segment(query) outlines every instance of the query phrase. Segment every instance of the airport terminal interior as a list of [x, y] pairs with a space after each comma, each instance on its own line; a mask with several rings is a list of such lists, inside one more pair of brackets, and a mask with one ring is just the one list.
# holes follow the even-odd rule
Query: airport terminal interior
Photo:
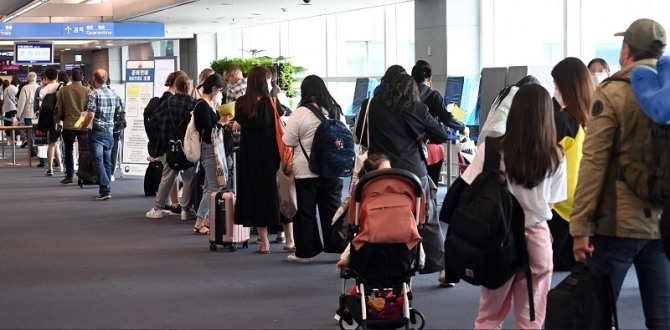
[[[195, 85], [201, 71], [210, 66], [223, 75], [221, 63], [268, 63], [280, 69], [281, 86], [289, 98], [289, 108], [295, 110], [300, 98], [300, 83], [307, 75], [321, 76], [346, 117], [352, 120], [390, 65], [399, 64], [409, 72], [418, 59], [432, 64], [432, 88], [444, 95], [450, 111], [468, 127], [475, 138], [498, 91], [530, 73], [553, 95], [555, 90], [551, 69], [562, 59], [573, 56], [587, 63], [594, 58], [604, 58], [613, 73], [619, 70], [621, 37], [613, 36], [640, 18], [650, 18], [670, 28], [670, 4], [665, 0], [630, 1], [624, 0], [141, 0], [0, 0], [0, 79], [25, 81], [31, 71], [39, 76], [50, 68], [70, 73], [79, 68], [89, 81], [98, 68], [109, 73], [110, 87], [125, 104], [127, 126], [122, 134], [112, 182], [113, 200], [96, 202], [97, 185], [60, 184], [64, 172], [45, 177], [45, 169], [37, 166], [47, 151], [43, 145], [33, 157], [31, 148], [14, 143], [21, 130], [3, 130], [0, 143], [0, 329], [159, 329], [340, 329], [335, 313], [341, 292], [353, 282], [343, 282], [335, 265], [341, 255], [323, 252], [310, 263], [289, 262], [281, 243], [272, 243], [269, 255], [261, 253], [252, 233], [248, 248], [211, 250], [207, 237], [192, 234], [193, 221], [181, 221], [179, 215], [147, 220], [145, 214], [155, 199], [144, 194], [143, 180], [148, 165], [143, 110], [151, 98], [167, 90], [163, 83], [172, 71], [183, 70]], [[413, 307], [425, 316], [424, 329], [472, 329], [478, 308], [480, 289], [463, 281], [450, 288], [440, 287], [435, 273], [412, 277]], [[629, 270], [617, 302], [620, 328], [628, 329], [646, 327], [636, 272]], [[436, 199], [439, 208], [448, 189], [459, 173], [458, 134], [454, 131], [444, 146], [446, 153]], [[552, 287], [565, 278], [570, 272], [559, 269], [552, 274]], [[502, 328], [516, 327], [510, 315]], [[343, 196], [347, 196], [349, 178], [345, 178]]]

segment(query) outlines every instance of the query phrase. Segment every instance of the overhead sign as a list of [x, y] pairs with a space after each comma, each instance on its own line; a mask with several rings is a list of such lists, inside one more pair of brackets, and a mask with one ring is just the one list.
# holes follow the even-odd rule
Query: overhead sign
[[165, 34], [164, 23], [125, 22], [123, 23], [4, 23], [0, 24], [0, 40], [31, 39], [122, 39], [145, 38], [164, 38]]

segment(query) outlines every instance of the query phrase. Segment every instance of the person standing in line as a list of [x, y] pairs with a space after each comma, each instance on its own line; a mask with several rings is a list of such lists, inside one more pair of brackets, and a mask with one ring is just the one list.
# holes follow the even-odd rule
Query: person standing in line
[[[47, 140], [48, 144], [47, 153], [47, 169], [45, 175], [50, 176], [54, 175], [53, 170], [54, 166], [62, 168], [62, 161], [59, 142], [61, 133], [54, 124], [50, 125], [47, 134]], [[45, 71], [45, 75], [48, 83], [39, 91], [40, 103], [40, 108], [46, 95], [56, 93], [61, 86], [57, 79], [58, 79], [58, 71], [53, 68], [47, 68]], [[49, 120], [46, 118], [42, 118], [42, 120]], [[56, 162], [53, 161], [55, 157]]]
[[[315, 133], [322, 121], [307, 107], [311, 107], [317, 111], [321, 111], [326, 118], [339, 120], [342, 109], [329, 92], [323, 80], [314, 74], [305, 78], [301, 85], [301, 98], [298, 108], [289, 118], [283, 138], [284, 143], [295, 148], [293, 159], [298, 210], [293, 219], [294, 225], [295, 253], [289, 255], [287, 259], [291, 261], [302, 262], [311, 262], [315, 256], [322, 252], [331, 253], [341, 253], [342, 249], [333, 242], [333, 229], [331, 221], [335, 212], [340, 205], [343, 186], [343, 178], [324, 178], [310, 171], [307, 158], [310, 154]], [[319, 232], [319, 221], [321, 229]]]
[[[442, 95], [437, 91], [432, 88], [432, 68], [430, 64], [423, 60], [418, 60], [412, 70], [411, 74], [418, 86], [421, 101], [428, 106], [430, 114], [440, 122], [448, 127], [453, 129], [465, 136], [469, 136], [469, 128], [453, 116], [446, 108]], [[426, 145], [427, 151], [426, 163], [428, 175], [436, 186], [439, 182], [439, 178], [446, 153], [442, 145], [433, 143], [429, 141]]]
[[[586, 125], [586, 132], [570, 224], [570, 233], [573, 237], [573, 251], [576, 262], [584, 262], [590, 254], [588, 264], [606, 271], [610, 274], [617, 299], [629, 268], [634, 265], [638, 280], [646, 327], [652, 329], [670, 329], [670, 262], [665, 256], [659, 228], [659, 221], [663, 206], [636, 195], [630, 182], [624, 181], [623, 166], [635, 159], [635, 153], [651, 149], [640, 146], [638, 141], [643, 141], [652, 127], [652, 121], [645, 115], [632, 90], [629, 79], [634, 68], [644, 66], [656, 67], [657, 59], [663, 55], [667, 41], [666, 31], [658, 22], [647, 18], [634, 21], [625, 32], [614, 34], [623, 38], [619, 59], [622, 68], [597, 88], [592, 98], [589, 120]], [[655, 152], [665, 152], [665, 150], [651, 150]], [[652, 155], [638, 155], [648, 157]]]
[[[218, 113], [214, 107], [216, 95], [225, 85], [223, 78], [220, 74], [215, 73], [207, 77], [202, 85], [195, 87], [202, 90], [201, 98], [196, 101], [195, 108], [193, 114], [196, 130], [200, 133], [201, 145], [200, 165], [205, 169], [205, 182], [202, 197], [197, 208], [196, 219], [193, 229], [193, 233], [199, 235], [205, 235], [209, 233], [209, 229], [210, 199], [213, 192], [221, 191], [224, 188], [218, 183], [216, 170], [217, 170], [214, 147], [212, 141], [212, 131], [222, 126], [227, 124], [228, 117], [220, 117]], [[236, 200], [235, 212], [237, 215], [238, 203]]]
[[608, 63], [604, 59], [600, 58], [594, 58], [588, 63], [587, 67], [593, 78], [593, 80], [596, 85], [600, 85], [604, 80], [610, 76], [610, 69]]
[[[36, 72], [29, 72], [27, 78], [27, 82], [23, 87], [19, 93], [17, 109], [17, 117], [20, 124], [27, 126], [33, 126], [33, 122], [36, 118], [33, 102], [34, 102], [36, 91], [39, 86], [36, 81]], [[29, 138], [34, 150], [35, 148], [35, 129], [33, 128]], [[33, 153], [32, 149], [30, 152]]]
[[[35, 114], [37, 118], [34, 123], [33, 130], [34, 132], [37, 128], [37, 121], [40, 119], [37, 115], [40, 109], [41, 98], [40, 97], [41, 90], [49, 83], [44, 72], [40, 75], [40, 83], [35, 92], [35, 97], [33, 101], [33, 109]], [[47, 159], [45, 158], [39, 158], [39, 163], [36, 167], [46, 167], [46, 163]], [[36, 156], [38, 155], [38, 147], [34, 144], [32, 153]]]
[[[2, 111], [5, 118], [11, 118], [5, 121], [5, 125], [9, 125], [16, 121], [17, 115], [17, 87], [13, 84], [14, 80], [11, 82], [7, 80], [3, 80], [3, 97], [4, 101], [2, 107]], [[13, 141], [12, 136], [13, 133], [10, 131], [6, 131], [8, 142], [15, 143], [18, 145], [21, 145], [21, 136], [16, 134], [16, 141]]]
[[[551, 237], [547, 222], [552, 217], [551, 208], [553, 204], [566, 199], [566, 168], [562, 148], [557, 144], [551, 97], [544, 87], [536, 84], [522, 85], [518, 90], [510, 108], [506, 128], [507, 134], [502, 137], [487, 140], [498, 145], [501, 161], [500, 167], [508, 180], [508, 187], [523, 209], [525, 220], [525, 241], [528, 251], [535, 311], [535, 321], [530, 320], [530, 309], [525, 272], [521, 269], [500, 288], [493, 290], [481, 287], [479, 309], [474, 325], [474, 329], [500, 329], [514, 302], [515, 329], [541, 329], [544, 323], [548, 292], [551, 286], [552, 270], [553, 266], [552, 259]], [[479, 149], [473, 160], [461, 177], [466, 183], [471, 184], [483, 169], [485, 155], [486, 141], [480, 141]]]
[[[393, 168], [399, 168], [412, 172], [420, 179], [426, 196], [431, 196], [431, 188], [425, 162], [420, 155], [421, 150], [417, 139], [424, 135], [437, 144], [446, 142], [448, 137], [445, 130], [429, 112], [427, 106], [420, 101], [418, 88], [413, 78], [404, 72], [392, 78], [387, 90], [379, 96], [363, 102], [354, 131], [363, 146], [368, 148], [368, 153], [382, 153], [387, 155]], [[439, 272], [438, 280], [440, 285], [445, 284], [444, 259], [444, 236], [439, 224], [435, 198], [427, 197], [426, 202], [426, 221], [423, 236], [424, 248], [426, 253], [425, 266], [420, 273], [424, 274]], [[368, 146], [363, 124], [365, 116], [368, 111], [369, 133], [370, 146]]]
[[568, 57], [556, 64], [551, 72], [556, 90], [554, 96], [560, 106], [554, 109], [554, 116], [558, 143], [564, 148], [567, 173], [567, 199], [555, 204], [552, 210], [552, 220], [548, 222], [553, 241], [552, 245], [554, 270], [569, 270], [574, 263], [572, 252], [572, 240], [569, 234], [569, 224], [580, 161], [582, 156], [582, 147], [584, 139], [584, 130], [588, 117], [588, 113], [591, 97], [594, 91], [595, 87], [588, 70], [580, 58]]
[[[197, 101], [189, 95], [190, 87], [190, 78], [184, 74], [176, 78], [175, 85], [176, 91], [175, 95], [169, 98], [164, 102], [160, 104], [158, 109], [154, 113], [158, 117], [150, 119], [156, 121], [159, 127], [161, 141], [159, 145], [163, 146], [164, 150], [160, 151], [161, 154], [167, 152], [168, 145], [170, 140], [176, 137], [183, 141], [186, 131], [187, 126], [191, 118], [191, 114]], [[179, 173], [180, 173], [184, 184], [182, 196], [180, 203], [181, 207], [181, 221], [196, 220], [196, 215], [192, 207], [193, 203], [192, 199], [195, 192], [195, 175], [196, 165], [180, 171], [174, 170], [165, 163], [163, 173], [155, 199], [155, 206], [146, 213], [146, 218], [162, 218], [165, 201], [169, 196], [170, 192]]]
[[[260, 239], [259, 253], [270, 254], [270, 243], [268, 237], [268, 227], [276, 227], [282, 224], [286, 237], [285, 247], [290, 247], [294, 245], [292, 234], [292, 224], [286, 220], [282, 223], [280, 217], [278, 190], [276, 184], [276, 173], [279, 168], [280, 156], [277, 145], [275, 127], [275, 110], [280, 116], [284, 114], [283, 109], [278, 103], [274, 109], [270, 95], [272, 73], [268, 68], [263, 66], [257, 66], [250, 70], [246, 94], [238, 99], [235, 104], [235, 121], [234, 130], [240, 130], [240, 146], [237, 159], [237, 196], [235, 214], [235, 223], [256, 228]], [[259, 190], [265, 193], [258, 194]]]
[[111, 151], [113, 147], [113, 135], [114, 117], [117, 112], [123, 111], [123, 105], [120, 97], [106, 86], [107, 72], [103, 69], [98, 69], [94, 72], [92, 85], [94, 90], [89, 94], [87, 108], [87, 114], [80, 128], [83, 132], [92, 122], [92, 128], [89, 134], [89, 148], [92, 160], [98, 177], [99, 189], [99, 194], [95, 200], [103, 201], [111, 199], [111, 190], [112, 160]]
[[76, 125], [84, 112], [85, 114], [88, 101], [89, 89], [80, 84], [84, 76], [80, 68], [76, 68], [72, 70], [70, 77], [71, 84], [63, 87], [57, 92], [57, 103], [55, 117], [57, 121], [63, 121], [63, 130], [61, 134], [63, 139], [64, 151], [65, 178], [59, 183], [64, 184], [68, 184], [73, 182], [73, 177], [75, 173], [74, 160], [74, 140], [80, 137], [80, 128]]
[[229, 103], [234, 102], [241, 97], [245, 95], [247, 87], [247, 79], [245, 79], [241, 70], [237, 65], [231, 65], [226, 68], [224, 75], [224, 78], [227, 83], [226, 90], [226, 96], [225, 103]]

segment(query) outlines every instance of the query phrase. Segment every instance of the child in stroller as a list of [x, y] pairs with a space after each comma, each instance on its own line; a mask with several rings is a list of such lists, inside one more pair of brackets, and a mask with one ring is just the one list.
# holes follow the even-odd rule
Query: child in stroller
[[[423, 253], [419, 231], [425, 221], [425, 203], [422, 187], [418, 178], [410, 172], [398, 169], [393, 169], [388, 166], [388, 159], [382, 155], [370, 154], [364, 170], [369, 171], [360, 180], [352, 192], [353, 203], [349, 206], [350, 243], [336, 266], [341, 269], [342, 285], [342, 292], [340, 296], [340, 307], [337, 312], [341, 329], [372, 328], [389, 328], [422, 329], [424, 324], [423, 314], [411, 307], [411, 278], [423, 264], [422, 257]], [[346, 280], [354, 277], [356, 284], [350, 292], [346, 292]]]

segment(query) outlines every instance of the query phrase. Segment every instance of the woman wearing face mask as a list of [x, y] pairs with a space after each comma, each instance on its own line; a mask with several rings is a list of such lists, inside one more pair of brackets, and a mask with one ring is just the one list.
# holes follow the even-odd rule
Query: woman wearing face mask
[[608, 63], [604, 59], [600, 58], [594, 58], [588, 63], [587, 67], [589, 71], [592, 76], [593, 80], [596, 85], [600, 85], [604, 80], [610, 76], [610, 69]]
[[569, 232], [569, 222], [582, 152], [582, 145], [584, 138], [584, 129], [588, 116], [588, 110], [595, 87], [588, 70], [581, 60], [573, 57], [569, 57], [556, 64], [551, 73], [556, 89], [554, 98], [561, 106], [554, 108], [554, 114], [558, 143], [564, 148], [567, 171], [567, 199], [554, 205], [552, 210], [553, 218], [548, 223], [553, 237], [554, 265], [555, 269], [560, 270], [568, 269], [574, 262], [572, 254], [572, 242]]

